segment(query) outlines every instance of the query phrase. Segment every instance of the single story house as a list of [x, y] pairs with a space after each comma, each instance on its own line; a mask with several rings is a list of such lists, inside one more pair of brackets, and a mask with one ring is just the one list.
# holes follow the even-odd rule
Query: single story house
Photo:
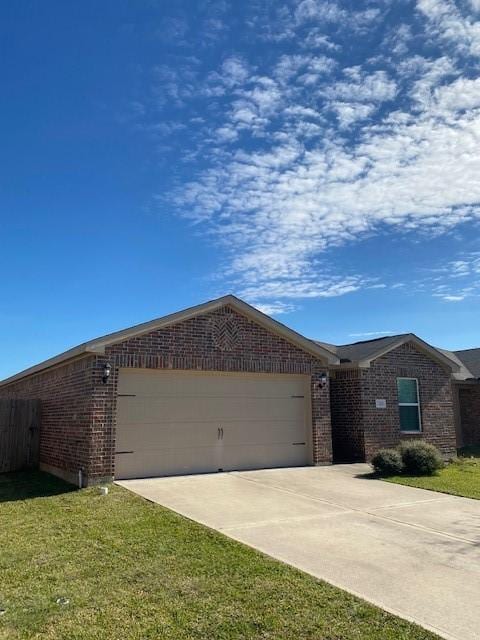
[[310, 340], [235, 297], [229, 295], [155, 320], [91, 340], [0, 382], [0, 397], [41, 399], [40, 467], [69, 481], [86, 485], [123, 478], [329, 463], [336, 461], [368, 460], [380, 447], [396, 445], [402, 438], [420, 437], [437, 445], [446, 456], [455, 453], [456, 439], [451, 377], [460, 371], [459, 361], [410, 334], [348, 345], [336, 346]]
[[459, 364], [445, 353], [431, 346], [412, 333], [337, 346], [325, 343], [317, 343], [336, 354], [341, 363], [330, 371], [333, 460], [339, 462], [369, 461], [380, 448], [397, 446], [402, 440], [420, 438], [435, 445], [447, 457], [456, 453], [456, 428], [451, 379], [453, 374], [459, 369]]
[[328, 367], [339, 362], [336, 355], [233, 296], [229, 295], [177, 313], [90, 341], [0, 382], [0, 397], [37, 398], [42, 401], [42, 422], [40, 438], [40, 468], [70, 481], [88, 485], [112, 479], [207, 472], [224, 470], [331, 463], [332, 455]]
[[453, 374], [453, 393], [455, 412], [457, 436], [457, 446], [461, 447], [475, 445], [480, 446], [480, 348], [452, 352], [444, 351], [447, 356], [456, 361], [459, 366], [459, 370]]

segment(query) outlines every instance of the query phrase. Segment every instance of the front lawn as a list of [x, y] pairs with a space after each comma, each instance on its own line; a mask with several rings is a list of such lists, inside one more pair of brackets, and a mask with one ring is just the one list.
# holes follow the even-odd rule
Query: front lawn
[[480, 447], [472, 447], [461, 451], [458, 459], [450, 463], [443, 469], [431, 476], [407, 476], [405, 475], [386, 478], [387, 481], [420, 488], [471, 498], [480, 499]]
[[248, 639], [290, 640], [432, 640], [436, 636], [333, 587], [263, 555], [157, 505], [152, 504], [114, 485], [106, 498], [94, 488], [77, 491], [43, 473], [0, 475], [0, 639], [9, 640], [40, 638], [44, 640], [210, 640]]

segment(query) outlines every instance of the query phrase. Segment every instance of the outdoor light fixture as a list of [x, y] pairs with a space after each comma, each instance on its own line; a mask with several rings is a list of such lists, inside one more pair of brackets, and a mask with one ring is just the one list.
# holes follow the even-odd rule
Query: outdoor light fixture
[[103, 375], [102, 380], [104, 384], [106, 384], [111, 373], [111, 365], [110, 363], [106, 363], [104, 366], [103, 371]]
[[320, 373], [320, 378], [318, 384], [319, 388], [324, 388], [327, 384], [327, 375], [324, 371], [321, 375]]

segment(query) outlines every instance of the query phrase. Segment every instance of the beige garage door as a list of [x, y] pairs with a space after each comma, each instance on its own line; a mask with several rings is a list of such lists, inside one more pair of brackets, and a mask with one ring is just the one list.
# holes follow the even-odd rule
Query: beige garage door
[[308, 464], [310, 460], [309, 431], [310, 416], [309, 381], [308, 376], [225, 374], [160, 371], [141, 369], [122, 369], [119, 376], [116, 442], [116, 478], [130, 478], [284, 466], [294, 466]]

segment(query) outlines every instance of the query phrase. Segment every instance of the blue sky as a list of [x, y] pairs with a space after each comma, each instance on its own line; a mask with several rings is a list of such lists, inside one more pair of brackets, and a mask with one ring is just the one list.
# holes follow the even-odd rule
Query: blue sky
[[3, 92], [0, 191], [1, 232], [0, 378], [85, 340], [231, 292], [238, 295], [306, 335], [334, 343], [342, 343], [411, 330], [432, 343], [449, 348], [480, 346], [480, 0], [389, 0], [358, 2], [304, 0], [192, 1], [19, 1], [0, 6], [0, 62]]

